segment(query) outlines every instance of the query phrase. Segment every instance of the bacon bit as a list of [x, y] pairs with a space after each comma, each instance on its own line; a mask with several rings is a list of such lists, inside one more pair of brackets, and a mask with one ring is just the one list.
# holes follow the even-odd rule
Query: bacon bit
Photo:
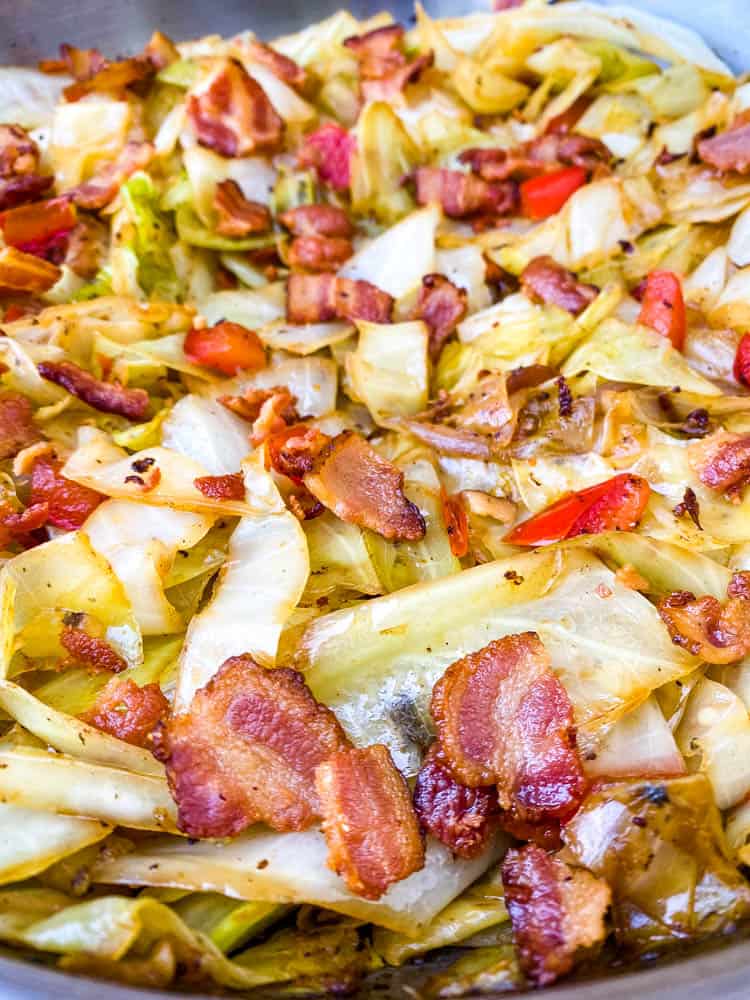
[[268, 467], [292, 480], [296, 485], [302, 485], [304, 476], [313, 470], [318, 457], [327, 447], [331, 439], [316, 428], [300, 423], [282, 429], [269, 436], [266, 443], [266, 463]]
[[467, 556], [469, 545], [469, 532], [467, 516], [460, 495], [447, 496], [443, 491], [442, 498], [442, 506], [443, 516], [449, 538], [452, 554], [459, 559]]
[[659, 602], [657, 609], [674, 643], [711, 664], [724, 664], [733, 663], [745, 657], [750, 651], [750, 572], [742, 571], [734, 574], [727, 589], [728, 600], [724, 606], [714, 597], [707, 595], [697, 599], [690, 591], [675, 591]]
[[82, 218], [68, 235], [64, 262], [73, 272], [81, 277], [89, 279], [95, 275], [101, 266], [104, 258], [109, 234], [106, 226], [96, 218], [91, 216]]
[[82, 665], [96, 673], [106, 671], [116, 674], [126, 669], [128, 665], [125, 659], [103, 639], [87, 632], [82, 628], [65, 624], [60, 634], [60, 643], [73, 661]]
[[722, 172], [735, 172], [743, 174], [750, 172], [750, 125], [745, 116], [741, 116], [736, 124], [726, 131], [712, 137], [701, 139], [697, 144], [697, 151], [700, 158], [706, 163]]
[[252, 824], [261, 821], [278, 831], [303, 830], [321, 813], [314, 780], [316, 766], [349, 744], [333, 712], [315, 700], [300, 674], [288, 668], [268, 669], [258, 666], [248, 654], [228, 659], [205, 687], [196, 692], [188, 712], [171, 717], [157, 742], [158, 756], [165, 762], [171, 791], [177, 804], [180, 830], [194, 837], [233, 837]]
[[723, 431], [719, 431], [699, 442], [695, 442], [688, 446], [688, 459], [690, 467], [698, 476], [701, 483], [714, 490], [725, 493], [728, 499], [736, 499], [750, 480], [750, 436], [744, 436]]
[[491, 184], [475, 175], [442, 168], [420, 167], [415, 173], [417, 203], [424, 205], [437, 201], [449, 217], [457, 218], [484, 214], [494, 217], [512, 214], [518, 208], [518, 193], [516, 185], [508, 181]]
[[45, 503], [49, 505], [48, 524], [64, 530], [76, 530], [81, 527], [92, 511], [106, 498], [94, 490], [66, 478], [60, 474], [62, 463], [49, 454], [41, 454], [35, 460], [31, 470], [31, 505]]
[[344, 879], [350, 891], [367, 899], [378, 900], [390, 886], [422, 868], [424, 864], [424, 848], [408, 787], [385, 746], [374, 745], [362, 749], [352, 748], [338, 750], [319, 765], [315, 775], [317, 793], [320, 799], [323, 819], [322, 826], [329, 848], [328, 866]]
[[403, 429], [440, 453], [460, 457], [477, 458], [488, 462], [493, 456], [492, 448], [489, 441], [485, 435], [468, 430], [452, 427], [446, 425], [413, 419], [400, 421]]
[[504, 497], [497, 497], [481, 491], [473, 490], [464, 490], [459, 494], [470, 511], [477, 515], [494, 519], [501, 523], [512, 523], [516, 515], [516, 504]]
[[240, 372], [261, 370], [266, 364], [265, 350], [262, 342], [256, 333], [239, 324], [224, 320], [207, 329], [191, 329], [186, 336], [183, 349], [187, 359], [193, 363], [213, 370], [227, 376], [234, 376]]
[[574, 166], [601, 173], [604, 167], [611, 159], [611, 152], [600, 140], [575, 133], [555, 133], [549, 131], [545, 134], [511, 150], [478, 148], [464, 151], [460, 157], [460, 161], [469, 164], [473, 172], [491, 183], [511, 178], [521, 180], [537, 177], [543, 174], [558, 171], [561, 166]]
[[733, 373], [734, 377], [741, 385], [750, 386], [750, 334], [744, 334], [739, 343], [736, 352], [733, 368]]
[[14, 457], [18, 452], [37, 441], [41, 435], [33, 423], [33, 413], [30, 401], [22, 394], [9, 391], [0, 391], [0, 460]]
[[15, 511], [9, 504], [4, 503], [0, 505], [0, 549], [14, 541], [26, 548], [32, 547], [38, 540], [35, 535], [47, 522], [49, 512], [47, 503], [34, 504], [21, 511]]
[[219, 216], [216, 231], [221, 235], [231, 237], [241, 237], [256, 233], [266, 232], [271, 228], [272, 220], [269, 209], [261, 203], [249, 200], [245, 197], [239, 184], [235, 180], [227, 179], [219, 183], [216, 187], [213, 199], [213, 206]]
[[82, 721], [129, 744], [143, 747], [147, 745], [151, 734], [158, 724], [165, 721], [170, 705], [157, 683], [150, 683], [140, 688], [132, 679], [112, 677], [98, 694], [92, 708], [79, 716]]
[[433, 361], [437, 360], [446, 341], [466, 315], [467, 307], [467, 291], [457, 286], [442, 274], [429, 274], [423, 277], [417, 304], [413, 313], [413, 318], [423, 320], [429, 328], [429, 348], [430, 356]]
[[49, 191], [55, 179], [51, 176], [41, 176], [29, 174], [5, 178], [0, 177], [0, 210], [10, 209], [22, 204], [35, 201]]
[[158, 71], [179, 60], [180, 56], [179, 51], [169, 37], [157, 30], [152, 35], [143, 52], [143, 57]]
[[564, 376], [561, 375], [557, 378], [556, 383], [558, 390], [558, 408], [560, 418], [567, 417], [572, 413], [574, 400], [568, 383]]
[[140, 421], [146, 417], [150, 404], [148, 393], [142, 388], [127, 388], [116, 382], [110, 383], [101, 380], [72, 362], [68, 361], [59, 362], [40, 362], [36, 368], [43, 378], [56, 384], [94, 408], [102, 412], [118, 414], [134, 421]]
[[105, 59], [97, 49], [80, 49], [64, 43], [60, 47], [60, 61], [43, 61], [39, 67], [45, 72], [55, 72], [66, 69], [77, 81], [63, 90], [63, 94], [67, 101], [74, 102], [91, 93], [98, 92], [105, 92], [115, 93], [123, 91], [128, 87], [153, 75], [155, 67], [150, 61], [142, 56], [111, 62]]
[[350, 320], [363, 319], [378, 323], [391, 323], [394, 300], [392, 296], [366, 281], [341, 278], [329, 273], [315, 275], [296, 273], [290, 276], [287, 285], [287, 318], [294, 324], [305, 324], [327, 322], [337, 318]]
[[31, 254], [25, 253], [14, 248], [8, 246], [0, 249], [0, 289], [23, 292], [40, 293], [47, 291], [58, 281], [62, 273], [59, 267]]
[[308, 75], [304, 68], [289, 57], [279, 52], [270, 46], [254, 39], [246, 45], [249, 54], [253, 60], [266, 66], [280, 79], [295, 89], [304, 89], [308, 81]]
[[408, 62], [400, 69], [381, 79], [365, 80], [361, 81], [360, 87], [363, 100], [367, 102], [382, 101], [394, 102], [409, 84], [417, 82], [425, 71], [434, 64], [434, 51], [429, 51]]
[[198, 142], [225, 157], [241, 157], [260, 151], [271, 151], [277, 148], [282, 138], [283, 123], [261, 86], [248, 74], [240, 64], [232, 60], [223, 60], [205, 83], [188, 97], [187, 114]]
[[488, 646], [453, 663], [433, 689], [431, 711], [446, 759], [455, 777], [472, 788], [496, 783], [499, 805], [525, 821], [536, 823], [552, 819], [566, 820], [575, 812], [585, 792], [585, 781], [576, 746], [572, 706], [564, 687], [552, 671], [548, 655], [536, 633], [529, 632], [493, 641]]
[[557, 264], [552, 257], [545, 255], [533, 259], [525, 268], [521, 275], [521, 286], [526, 296], [535, 302], [555, 305], [575, 315], [581, 313], [597, 296], [598, 290], [595, 286], [579, 282], [574, 274]]
[[17, 125], [0, 125], [0, 210], [6, 210], [27, 202], [37, 200], [53, 186], [54, 176], [42, 176], [38, 174], [40, 157], [39, 148], [23, 128]]
[[393, 297], [369, 282], [338, 277], [335, 284], [335, 306], [337, 318], [353, 320], [360, 319], [382, 324], [391, 322], [394, 303]]
[[300, 205], [281, 213], [278, 218], [282, 225], [295, 236], [320, 236], [350, 238], [354, 233], [354, 228], [346, 212], [339, 207], [327, 204]]
[[63, 252], [70, 233], [76, 225], [77, 220], [75, 208], [66, 197], [62, 197], [27, 205], [23, 205], [0, 214], [0, 229], [6, 244], [26, 253], [51, 260], [55, 263], [59, 263], [59, 258], [55, 261], [53, 254]]
[[606, 933], [604, 918], [611, 901], [611, 892], [605, 881], [595, 877], [585, 869], [573, 868], [535, 845], [527, 845], [522, 848], [511, 848], [506, 854], [502, 867], [505, 901], [511, 920], [514, 942], [517, 948], [522, 969], [535, 986], [547, 986], [572, 970], [578, 950], [589, 948], [604, 940]]
[[493, 786], [470, 788], [455, 779], [446, 763], [439, 743], [435, 742], [430, 749], [418, 773], [414, 790], [414, 805], [421, 828], [447, 846], [455, 855], [465, 858], [471, 858], [481, 854], [488, 845], [497, 823], [498, 806], [496, 793]]
[[417, 506], [407, 499], [403, 492], [403, 473], [392, 464], [380, 456], [362, 436], [346, 430], [333, 439], [314, 460], [313, 469], [303, 477], [305, 485], [322, 504], [343, 520], [371, 530], [388, 539], [415, 541], [424, 537], [426, 527], [424, 519]]
[[314, 167], [320, 180], [338, 191], [347, 191], [351, 183], [351, 161], [356, 149], [356, 138], [337, 124], [332, 123], [324, 125], [304, 138], [301, 149], [298, 154], [300, 165]]
[[259, 440], [253, 443], [257, 445], [271, 434], [284, 429], [285, 425], [298, 421], [299, 416], [296, 410], [296, 399], [285, 386], [277, 386], [270, 389], [247, 388], [242, 396], [231, 396], [227, 395], [219, 397], [219, 401], [238, 416], [254, 424], [259, 420], [259, 427], [253, 427], [253, 437], [258, 433]]
[[348, 37], [343, 41], [344, 46], [351, 50], [359, 62], [360, 76], [364, 79], [381, 79], [404, 65], [407, 60], [401, 48], [406, 30], [399, 24], [390, 24], [372, 30], [362, 35]]
[[155, 146], [149, 142], [128, 142], [115, 160], [105, 165], [91, 178], [70, 191], [68, 195], [79, 208], [94, 211], [102, 209], [114, 199], [123, 183], [134, 173], [148, 166], [155, 154]]
[[245, 499], [245, 488], [243, 475], [239, 473], [199, 477], [194, 480], [194, 484], [203, 495], [209, 498], [219, 500], [236, 500], [240, 501]]
[[291, 243], [288, 250], [288, 263], [291, 268], [297, 268], [313, 272], [328, 272], [333, 268], [337, 268], [344, 264], [352, 255], [354, 251], [351, 241], [347, 239], [327, 237], [305, 236], [295, 238]]
[[342, 209], [328, 205], [305, 205], [284, 212], [279, 218], [283, 225], [291, 231], [295, 237], [288, 250], [288, 262], [290, 266], [318, 272], [326, 272], [339, 267], [353, 255], [353, 247], [349, 238], [354, 231], [347, 215]]
[[302, 485], [297, 493], [288, 494], [286, 501], [289, 509], [299, 521], [303, 522], [321, 516], [325, 511], [325, 507], [307, 490]]
[[686, 487], [682, 501], [673, 508], [673, 513], [677, 518], [682, 517], [687, 513], [697, 528], [701, 531], [699, 503], [695, 493], [692, 488]]
[[50, 74], [65, 73], [71, 75], [77, 80], [84, 80], [92, 77], [106, 65], [106, 59], [98, 49], [81, 49], [63, 42], [59, 47], [60, 58], [53, 60], [41, 60], [38, 67], [42, 72]]

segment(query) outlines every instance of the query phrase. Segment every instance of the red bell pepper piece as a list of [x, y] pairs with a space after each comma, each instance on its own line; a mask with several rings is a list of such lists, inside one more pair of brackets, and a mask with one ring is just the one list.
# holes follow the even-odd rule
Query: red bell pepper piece
[[193, 329], [187, 334], [184, 344], [184, 352], [189, 361], [203, 367], [209, 368], [228, 376], [233, 376], [242, 371], [254, 371], [265, 367], [266, 359], [263, 343], [254, 331], [248, 329], [239, 324], [227, 321], [223, 321], [207, 329]]
[[574, 192], [586, 183], [588, 175], [584, 167], [573, 166], [535, 177], [525, 181], [520, 186], [520, 192], [522, 212], [524, 216], [533, 220], [542, 220], [558, 212]]
[[24, 252], [43, 257], [51, 250], [62, 244], [77, 223], [76, 208], [70, 200], [64, 197], [60, 197], [13, 208], [0, 214], [0, 229], [6, 244]]
[[663, 336], [668, 338], [676, 349], [680, 350], [683, 346], [686, 333], [686, 312], [680, 279], [673, 271], [657, 270], [648, 274], [642, 296], [639, 323], [650, 327]]
[[740, 341], [736, 352], [733, 369], [733, 373], [736, 380], [743, 385], [750, 386], [750, 334], [744, 334]]
[[646, 479], [624, 472], [604, 482], [574, 493], [567, 494], [543, 511], [518, 525], [505, 537], [505, 541], [519, 545], [543, 545], [584, 534], [593, 534], [614, 530], [627, 531], [636, 528], [649, 499], [650, 487]]
[[452, 554], [458, 558], [465, 557], [468, 551], [469, 543], [468, 521], [464, 505], [458, 495], [449, 496], [443, 492], [442, 501], [443, 516], [449, 538]]

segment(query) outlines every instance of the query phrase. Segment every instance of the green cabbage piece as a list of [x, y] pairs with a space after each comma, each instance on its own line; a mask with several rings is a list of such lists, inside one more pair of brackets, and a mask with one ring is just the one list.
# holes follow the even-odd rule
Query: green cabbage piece
[[171, 904], [172, 908], [189, 927], [208, 936], [219, 949], [226, 954], [243, 946], [251, 939], [278, 922], [291, 911], [292, 907], [277, 903], [250, 902], [234, 899], [219, 893], [188, 893]]
[[516, 950], [510, 942], [498, 947], [479, 947], [461, 957], [445, 970], [430, 977], [424, 987], [424, 995], [430, 999], [483, 995], [484, 994], [494, 995], [507, 992], [517, 993], [526, 982], [519, 966]]
[[360, 115], [357, 126], [357, 152], [353, 160], [351, 186], [352, 210], [359, 215], [373, 215], [382, 223], [392, 223], [411, 210], [415, 203], [403, 184], [403, 178], [412, 171], [419, 161], [419, 150], [390, 105], [384, 102], [373, 102], [365, 107]]
[[272, 232], [265, 234], [236, 238], [222, 236], [206, 227], [189, 204], [183, 203], [178, 206], [175, 213], [175, 223], [179, 239], [192, 246], [221, 251], [239, 251], [264, 248], [276, 245], [279, 236]]
[[137, 172], [121, 187], [120, 191], [133, 228], [132, 248], [137, 260], [137, 280], [144, 293], [150, 298], [168, 301], [177, 301], [180, 293], [179, 285], [170, 254], [174, 238], [169, 221], [160, 208], [158, 193], [151, 178], [143, 172]]

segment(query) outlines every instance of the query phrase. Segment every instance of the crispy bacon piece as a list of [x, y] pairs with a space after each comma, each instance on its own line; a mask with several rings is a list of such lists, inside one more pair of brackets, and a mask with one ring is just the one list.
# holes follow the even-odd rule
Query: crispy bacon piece
[[106, 59], [98, 49], [81, 49], [63, 42], [59, 47], [60, 57], [56, 59], [41, 60], [38, 68], [43, 72], [52, 74], [59, 73], [67, 73], [73, 76], [78, 82], [92, 77], [106, 65]]
[[256, 233], [267, 232], [271, 227], [272, 221], [269, 209], [261, 203], [246, 199], [237, 181], [226, 179], [218, 184], [214, 193], [213, 206], [218, 216], [216, 230], [219, 234], [230, 237], [241, 237]]
[[15, 125], [0, 125], [0, 210], [6, 210], [28, 202], [37, 200], [50, 189], [54, 181], [53, 176], [43, 176], [38, 173], [40, 156], [37, 145], [22, 127]]
[[363, 100], [371, 102], [376, 101], [394, 101], [403, 92], [407, 85], [417, 82], [421, 77], [424, 71], [432, 66], [434, 62], [434, 53], [429, 51], [404, 64], [401, 68], [380, 79], [361, 80], [360, 87]]
[[487, 846], [496, 827], [498, 810], [496, 790], [492, 786], [471, 788], [457, 781], [445, 761], [439, 743], [435, 742], [431, 747], [418, 773], [414, 790], [414, 804], [421, 828], [450, 848], [454, 855], [466, 858], [472, 858], [482, 853]]
[[271, 151], [278, 147], [282, 137], [283, 123], [261, 86], [235, 60], [223, 60], [204, 85], [189, 96], [187, 108], [188, 118], [199, 143], [226, 157], [242, 157], [258, 151]]
[[256, 447], [271, 436], [300, 419], [296, 409], [296, 399], [285, 386], [278, 386], [267, 390], [247, 388], [242, 396], [220, 396], [219, 401], [237, 415], [253, 424], [251, 440]]
[[87, 518], [105, 498], [94, 490], [63, 477], [60, 473], [63, 464], [49, 454], [42, 454], [35, 459], [31, 472], [31, 504], [47, 503], [48, 507], [48, 524], [64, 530], [75, 530], [81, 527]]
[[79, 208], [96, 211], [108, 205], [117, 195], [121, 186], [133, 173], [146, 167], [155, 155], [155, 148], [151, 142], [131, 142], [127, 143], [115, 160], [105, 165], [91, 178], [70, 191], [69, 195]]
[[394, 303], [392, 296], [366, 281], [337, 277], [335, 285], [335, 302], [336, 314], [339, 318], [353, 320], [360, 319], [382, 324], [391, 322]]
[[73, 272], [81, 277], [89, 279], [93, 278], [102, 265], [106, 251], [109, 234], [106, 226], [93, 216], [79, 218], [78, 222], [68, 235], [64, 262]]
[[47, 503], [35, 503], [21, 511], [16, 511], [8, 503], [0, 503], [0, 548], [7, 546], [10, 542], [14, 541], [26, 548], [34, 545], [39, 539], [34, 536], [47, 522], [49, 512]]
[[293, 239], [289, 247], [287, 255], [289, 266], [294, 269], [300, 269], [313, 272], [328, 272], [341, 266], [351, 257], [354, 251], [350, 240], [336, 237], [308, 236], [300, 236]]
[[374, 450], [364, 438], [354, 432], [346, 431], [333, 439], [314, 460], [313, 470], [304, 476], [304, 484], [321, 503], [343, 520], [369, 529], [388, 539], [417, 540], [423, 538], [426, 528], [424, 519], [417, 506], [407, 499], [403, 492], [403, 473]]
[[533, 259], [525, 268], [521, 275], [521, 285], [524, 292], [532, 301], [555, 305], [575, 315], [583, 311], [597, 296], [598, 290], [595, 286], [579, 282], [574, 274], [556, 263], [552, 257], [545, 255]]
[[150, 683], [140, 687], [130, 678], [112, 677], [98, 694], [91, 709], [79, 716], [81, 720], [109, 734], [130, 744], [143, 747], [147, 745], [149, 737], [159, 723], [165, 720], [169, 710], [169, 704], [157, 683]]
[[49, 290], [59, 279], [62, 273], [58, 266], [32, 254], [22, 252], [13, 247], [7, 246], [0, 249], [0, 290], [9, 290], [22, 292], [39, 293]]
[[520, 848], [512, 848], [507, 852], [502, 867], [505, 901], [511, 920], [514, 942], [517, 948], [522, 969], [535, 986], [547, 986], [570, 971], [580, 950], [591, 948], [604, 940], [606, 933], [604, 918], [611, 901], [611, 892], [605, 881], [595, 877], [585, 869], [571, 867], [534, 844]]
[[437, 360], [446, 341], [466, 315], [467, 307], [467, 294], [465, 289], [458, 287], [442, 274], [428, 274], [423, 277], [418, 299], [414, 312], [414, 318], [421, 319], [426, 323], [430, 331], [429, 346], [430, 355], [433, 361]]
[[503, 637], [451, 665], [432, 691], [431, 711], [446, 760], [456, 778], [471, 787], [497, 784], [499, 805], [529, 823], [570, 817], [577, 808], [585, 791], [584, 775], [576, 748], [572, 705], [565, 689], [552, 670], [547, 652], [535, 632]]
[[409, 61], [403, 51], [404, 27], [394, 24], [374, 29], [360, 36], [353, 36], [344, 40], [344, 45], [352, 51], [359, 62], [360, 86], [363, 99], [367, 101], [390, 100], [402, 91], [407, 84], [418, 79], [422, 72], [433, 63], [433, 53], [429, 52]]
[[195, 837], [224, 837], [236, 835], [252, 824], [263, 821], [277, 831], [301, 830], [309, 826], [321, 812], [314, 781], [315, 769], [334, 753], [349, 744], [333, 712], [314, 700], [301, 675], [288, 668], [268, 669], [258, 666], [248, 654], [228, 659], [205, 687], [196, 692], [188, 712], [171, 717], [158, 742], [158, 754], [165, 761], [170, 788], [177, 804], [180, 830]]
[[442, 168], [420, 167], [415, 171], [416, 197], [419, 204], [440, 203], [448, 217], [463, 218], [482, 214], [494, 217], [511, 214], [518, 208], [518, 193], [516, 185], [509, 181], [490, 183], [475, 175]]
[[153, 75], [157, 67], [143, 55], [112, 62], [105, 59], [97, 49], [82, 49], [63, 43], [60, 47], [60, 60], [42, 62], [39, 67], [46, 71], [67, 70], [77, 81], [64, 89], [63, 94], [67, 101], [76, 101], [93, 92], [117, 93], [123, 91], [128, 87]]
[[744, 436], [723, 431], [720, 431], [698, 442], [695, 442], [688, 447], [688, 458], [690, 466], [705, 486], [724, 493], [731, 499], [738, 496], [750, 480], [750, 436]]
[[24, 174], [5, 177], [0, 177], [0, 210], [6, 210], [26, 203], [35, 201], [47, 193], [52, 186], [54, 181], [53, 176], [44, 176], [33, 174]]
[[121, 415], [133, 421], [143, 420], [146, 416], [150, 405], [148, 393], [142, 388], [127, 388], [116, 382], [110, 383], [101, 380], [72, 362], [68, 361], [40, 362], [37, 368], [40, 375], [45, 379], [63, 387], [67, 391], [99, 411]]
[[218, 500], [245, 500], [245, 494], [244, 478], [241, 473], [199, 477], [194, 480], [194, 484], [204, 496]]
[[68, 652], [70, 659], [95, 672], [107, 671], [116, 674], [126, 669], [128, 665], [125, 659], [103, 639], [87, 632], [84, 628], [65, 624], [60, 635], [60, 644]]
[[170, 38], [157, 29], [152, 35], [143, 52], [143, 56], [157, 72], [181, 58], [179, 52]]
[[313, 204], [298, 206], [281, 213], [278, 218], [282, 225], [295, 236], [317, 236], [350, 238], [354, 233], [354, 228], [347, 214], [342, 208], [327, 204]]
[[318, 458], [328, 446], [331, 439], [316, 428], [301, 423], [283, 428], [269, 436], [267, 440], [267, 455], [268, 465], [300, 486], [305, 475], [313, 471]]
[[323, 818], [322, 826], [329, 848], [328, 866], [342, 876], [351, 891], [367, 899], [379, 899], [390, 886], [422, 868], [424, 864], [424, 848], [408, 787], [385, 746], [374, 745], [364, 748], [346, 748], [334, 753], [318, 766], [315, 777]]
[[356, 138], [338, 124], [330, 123], [305, 136], [298, 158], [301, 165], [314, 167], [320, 180], [338, 191], [348, 190], [351, 182], [351, 160], [356, 148]]
[[733, 574], [727, 589], [727, 601], [723, 606], [715, 597], [707, 595], [698, 598], [690, 591], [675, 591], [658, 603], [658, 611], [674, 643], [709, 663], [716, 664], [734, 663], [750, 653], [750, 572], [741, 571]]
[[305, 69], [292, 59], [276, 50], [269, 45], [253, 40], [246, 45], [252, 59], [266, 66], [280, 79], [295, 89], [304, 89], [308, 80], [308, 75]]
[[14, 457], [21, 450], [39, 439], [40, 434], [33, 422], [33, 413], [30, 401], [22, 394], [3, 390], [0, 394], [0, 460]]
[[469, 164], [473, 172], [490, 183], [509, 179], [524, 180], [557, 170], [562, 166], [575, 166], [602, 173], [611, 159], [611, 153], [604, 143], [594, 138], [571, 132], [562, 133], [548, 132], [513, 149], [474, 148], [464, 151], [460, 156], [460, 161]]
[[327, 322], [337, 318], [354, 320], [362, 319], [378, 323], [391, 323], [394, 301], [392, 296], [366, 281], [342, 278], [332, 274], [311, 274], [295, 273], [290, 275], [287, 285], [287, 319], [296, 324], [305, 324]]
[[734, 172], [742, 174], [750, 172], [750, 122], [746, 114], [739, 117], [736, 123], [729, 129], [709, 138], [703, 138], [697, 144], [697, 151], [700, 158], [706, 163], [722, 172]]
[[0, 229], [6, 244], [26, 253], [46, 259], [52, 263], [59, 264], [64, 256], [70, 234], [77, 224], [76, 209], [66, 197], [60, 197], [17, 207], [0, 214]]

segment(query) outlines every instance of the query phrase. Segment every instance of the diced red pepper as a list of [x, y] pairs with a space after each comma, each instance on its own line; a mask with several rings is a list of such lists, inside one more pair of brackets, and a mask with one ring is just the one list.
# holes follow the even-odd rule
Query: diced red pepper
[[27, 314], [27, 310], [22, 306], [13, 302], [6, 309], [3, 318], [3, 322], [8, 323], [14, 322]]
[[525, 181], [520, 186], [522, 212], [524, 216], [533, 220], [542, 220], [558, 212], [574, 192], [586, 183], [588, 175], [584, 167], [573, 166], [535, 177]]
[[650, 495], [650, 488], [646, 479], [624, 472], [604, 482], [574, 493], [568, 494], [543, 511], [518, 525], [505, 537], [505, 541], [519, 545], [543, 545], [584, 534], [595, 534], [611, 530], [629, 531], [637, 527]]
[[60, 197], [17, 207], [0, 214], [0, 229], [6, 244], [24, 252], [43, 257], [63, 243], [77, 223], [76, 208], [68, 198]]
[[736, 380], [743, 385], [750, 386], [750, 334], [744, 334], [740, 341], [736, 352], [733, 369], [733, 373]]
[[458, 558], [463, 558], [468, 552], [469, 542], [468, 521], [465, 509], [460, 497], [456, 495], [449, 496], [443, 492], [442, 499], [443, 515], [450, 543], [452, 554]]
[[63, 477], [60, 473], [62, 464], [56, 459], [44, 454], [35, 460], [31, 474], [31, 504], [48, 504], [48, 514], [47, 523], [64, 530], [75, 530], [81, 527], [87, 518], [106, 497], [94, 490]]
[[263, 343], [254, 331], [248, 329], [239, 324], [227, 321], [223, 321], [210, 328], [190, 331], [187, 335], [184, 344], [184, 352], [189, 361], [231, 377], [242, 371], [254, 371], [265, 367], [266, 359]]
[[674, 272], [665, 270], [655, 270], [648, 275], [642, 297], [639, 323], [650, 327], [663, 336], [668, 338], [676, 349], [680, 350], [683, 346], [686, 333], [686, 312], [680, 279]]

